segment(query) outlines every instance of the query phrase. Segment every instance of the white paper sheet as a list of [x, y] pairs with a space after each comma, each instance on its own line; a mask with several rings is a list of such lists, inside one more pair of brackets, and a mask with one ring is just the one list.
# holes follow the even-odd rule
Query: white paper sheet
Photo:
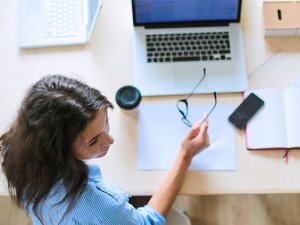
[[[175, 159], [180, 148], [181, 143], [190, 128], [185, 125], [181, 120], [181, 116], [177, 110], [176, 104], [144, 103], [139, 106], [138, 160], [138, 169], [143, 170], [163, 170], [170, 169]], [[211, 114], [209, 118], [209, 125], [210, 147], [196, 156], [194, 158], [190, 169], [195, 170], [236, 170], [236, 143], [234, 127], [229, 123], [227, 117], [234, 111], [234, 106], [217, 106]], [[203, 113], [209, 111], [211, 107], [201, 106], [190, 106], [188, 117], [192, 124], [198, 120], [203, 118]]]

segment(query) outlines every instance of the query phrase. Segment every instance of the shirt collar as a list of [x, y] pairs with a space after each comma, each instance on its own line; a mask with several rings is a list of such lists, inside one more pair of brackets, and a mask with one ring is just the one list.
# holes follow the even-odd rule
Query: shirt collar
[[102, 176], [101, 171], [98, 165], [92, 164], [87, 164], [89, 171], [89, 181], [91, 181], [96, 183], [100, 181], [101, 178], [102, 180]]

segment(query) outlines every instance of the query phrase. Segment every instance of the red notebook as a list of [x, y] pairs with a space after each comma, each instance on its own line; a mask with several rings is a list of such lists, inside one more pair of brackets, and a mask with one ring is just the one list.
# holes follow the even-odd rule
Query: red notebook
[[265, 149], [281, 149], [300, 148], [300, 89], [293, 87], [294, 88], [280, 89], [254, 90], [249, 91], [245, 94], [252, 92], [254, 93], [264, 101], [264, 105], [254, 116], [248, 123], [246, 127], [246, 145], [248, 150]]

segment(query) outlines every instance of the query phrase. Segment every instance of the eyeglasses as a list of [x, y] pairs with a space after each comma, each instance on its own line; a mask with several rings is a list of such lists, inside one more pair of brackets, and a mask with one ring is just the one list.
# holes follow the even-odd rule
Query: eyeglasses
[[[204, 79], [206, 76], [206, 68], [204, 68], [203, 71], [203, 75], [196, 85], [195, 86], [192, 91], [187, 97], [188, 98], [178, 100], [177, 103], [177, 108], [182, 117], [182, 121], [189, 127], [193, 126], [192, 125], [192, 124], [188, 119], [188, 109], [189, 111], [188, 99], [189, 99], [191, 95], [193, 95], [195, 91], [200, 84]], [[213, 92], [214, 98], [214, 104], [206, 116], [201, 122], [202, 123], [206, 120], [215, 108], [217, 104], [217, 96], [216, 92]]]

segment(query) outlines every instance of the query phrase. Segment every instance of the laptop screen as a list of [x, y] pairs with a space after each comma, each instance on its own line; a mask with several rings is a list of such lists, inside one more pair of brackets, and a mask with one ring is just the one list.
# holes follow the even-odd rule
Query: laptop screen
[[221, 22], [239, 22], [240, 18], [241, 0], [132, 0], [133, 14], [134, 25], [155, 25], [163, 24], [167, 25], [184, 24], [211, 24]]

